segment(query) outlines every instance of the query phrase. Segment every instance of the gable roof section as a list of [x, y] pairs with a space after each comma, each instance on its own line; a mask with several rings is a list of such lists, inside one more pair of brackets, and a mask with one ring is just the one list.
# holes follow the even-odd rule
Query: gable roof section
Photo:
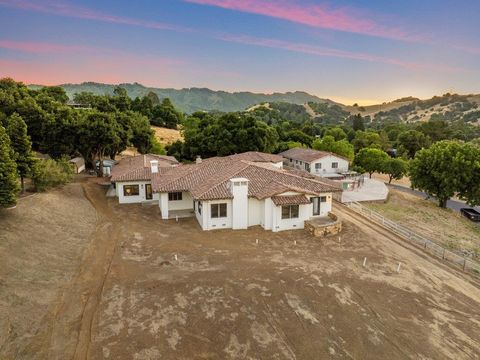
[[177, 160], [174, 157], [154, 154], [147, 154], [143, 155], [139, 155], [132, 157], [125, 158], [119, 161], [119, 163], [113, 167], [111, 175], [111, 182], [132, 181], [150, 180], [152, 178], [150, 161], [154, 160], [158, 161], [159, 173], [165, 172], [165, 169], [179, 164]]
[[279, 155], [260, 152], [254, 151], [250, 151], [244, 153], [236, 154], [229, 156], [231, 159], [236, 160], [243, 160], [253, 162], [267, 162], [276, 163], [281, 162], [283, 161], [283, 157]]
[[315, 149], [299, 148], [293, 148], [278, 154], [286, 158], [308, 162], [311, 162], [322, 158], [328, 156], [332, 156], [340, 158], [349, 161], [344, 157], [330, 152], [314, 150]]
[[273, 203], [277, 206], [290, 205], [296, 205], [309, 204], [310, 200], [304, 195], [285, 195], [281, 196], [273, 196], [272, 199]]
[[242, 177], [249, 180], [248, 195], [258, 199], [262, 199], [289, 191], [293, 191], [315, 195], [327, 192], [341, 191], [339, 185], [327, 180], [311, 179], [296, 175], [267, 163], [259, 163], [242, 160], [236, 161], [230, 157], [210, 159], [199, 164], [192, 164], [168, 169], [159, 176], [153, 176], [152, 183], [154, 192], [165, 192], [188, 191], [192, 194], [193, 198], [199, 200], [208, 200], [232, 198], [230, 187], [230, 179], [237, 177]]

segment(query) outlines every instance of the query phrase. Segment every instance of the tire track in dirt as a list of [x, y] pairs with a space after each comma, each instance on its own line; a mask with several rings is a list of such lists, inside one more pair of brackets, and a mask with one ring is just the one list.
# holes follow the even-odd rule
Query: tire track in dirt
[[82, 184], [85, 196], [94, 207], [97, 213], [97, 224], [77, 274], [69, 285], [63, 292], [55, 311], [52, 328], [49, 339], [44, 345], [43, 353], [47, 354], [46, 359], [88, 359], [93, 326], [98, 306], [101, 300], [106, 280], [110, 271], [116, 248], [118, 236], [118, 230], [114, 225], [113, 212], [109, 209], [107, 201], [104, 195], [104, 190], [98, 183], [98, 179], [89, 179], [92, 180]]
[[389, 230], [357, 213], [343, 205], [335, 203], [334, 206], [335, 211], [340, 215], [342, 219], [352, 222], [354, 224], [367, 234], [376, 235], [380, 235], [384, 238], [396, 244], [409, 251], [413, 254], [421, 258], [430, 262], [438, 267], [454, 276], [458, 277], [477, 287], [480, 287], [480, 281], [468, 273], [465, 273], [459, 270], [455, 267], [438, 259], [427, 252], [403, 239]]

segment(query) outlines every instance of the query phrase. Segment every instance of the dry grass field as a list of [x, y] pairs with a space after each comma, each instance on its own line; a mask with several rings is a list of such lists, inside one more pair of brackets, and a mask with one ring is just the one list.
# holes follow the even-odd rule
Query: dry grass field
[[[94, 213], [82, 193], [60, 190], [32, 197], [29, 203], [18, 207], [16, 214], [6, 213], [0, 220], [0, 228], [8, 231], [2, 233], [2, 261], [16, 253], [19, 260], [2, 273], [0, 320], [0, 359], [355, 359], [478, 359], [480, 355], [480, 287], [473, 280], [351, 218], [344, 217], [344, 230], [339, 241], [337, 237], [320, 240], [301, 230], [277, 233], [267, 232], [258, 227], [243, 231], [222, 230], [203, 233], [194, 219], [161, 221], [157, 206], [120, 205], [113, 199], [105, 199], [105, 189], [93, 179], [83, 185], [85, 195], [96, 209]], [[26, 214], [37, 214], [47, 221], [40, 231], [48, 245], [40, 257], [56, 254], [56, 268], [71, 274], [56, 282], [57, 296], [44, 296], [43, 288], [30, 286], [31, 276], [47, 278], [54, 273], [45, 261], [35, 261], [36, 253], [43, 248], [42, 240], [34, 235], [39, 224], [31, 223], [30, 238], [19, 251], [15, 243], [25, 234], [20, 224], [30, 218]], [[44, 303], [41, 307], [13, 305], [20, 301], [15, 294], [26, 294]], [[57, 197], [52, 204], [61, 204], [59, 210], [45, 205], [50, 196]], [[24, 326], [30, 318], [37, 319], [31, 327]], [[54, 211], [62, 211], [62, 221], [55, 223], [58, 214]], [[69, 242], [78, 244], [70, 254]], [[22, 259], [22, 271], [14, 265]], [[395, 272], [400, 261], [403, 265], [400, 273]], [[366, 267], [361, 265], [367, 256]]]
[[163, 128], [155, 126], [151, 126], [154, 131], [157, 139], [162, 145], [169, 145], [178, 140], [183, 140], [183, 138], [179, 130], [173, 129]]
[[480, 254], [480, 227], [453, 210], [439, 208], [437, 204], [414, 195], [390, 188], [389, 198], [386, 203], [376, 203], [368, 204], [367, 206], [383, 215], [387, 218], [407, 227], [419, 234], [443, 244], [452, 249], [463, 249], [472, 250]]

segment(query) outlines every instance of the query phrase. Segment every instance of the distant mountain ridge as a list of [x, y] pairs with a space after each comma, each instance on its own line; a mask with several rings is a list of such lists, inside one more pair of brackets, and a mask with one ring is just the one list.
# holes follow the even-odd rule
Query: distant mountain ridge
[[[423, 122], [431, 119], [451, 121], [460, 120], [480, 126], [480, 94], [459, 95], [455, 94], [446, 94], [423, 100], [409, 96], [381, 104], [365, 106], [360, 104], [352, 106], [341, 104], [328, 99], [320, 98], [302, 91], [267, 94], [248, 92], [235, 92], [217, 91], [206, 88], [186, 88], [180, 89], [147, 87], [138, 83], [128, 83], [115, 85], [92, 82], [86, 82], [79, 84], [66, 84], [60, 85], [71, 99], [75, 93], [84, 92], [91, 92], [98, 95], [113, 95], [114, 87], [119, 86], [125, 89], [131, 98], [142, 97], [151, 92], [156, 93], [160, 99], [169, 97], [177, 108], [187, 113], [198, 111], [217, 111], [228, 112], [249, 110], [274, 107], [279, 118], [295, 118], [295, 121], [305, 121], [311, 119], [329, 124], [341, 124], [349, 115], [360, 114], [368, 121], [389, 122]], [[42, 85], [29, 85], [30, 88], [37, 89]]]
[[[247, 92], [236, 92], [232, 93], [224, 91], [216, 91], [206, 88], [186, 88], [180, 89], [147, 87], [137, 83], [118, 84], [125, 89], [131, 98], [142, 97], [151, 91], [157, 94], [161, 99], [166, 97], [170, 98], [177, 108], [185, 112], [190, 113], [197, 111], [210, 111], [214, 110], [227, 112], [236, 111], [241, 111], [256, 104], [267, 102], [283, 102], [295, 104], [303, 104], [307, 102], [329, 103], [334, 104], [336, 103], [328, 99], [323, 99], [313, 95], [301, 91], [267, 94]], [[80, 84], [65, 84], [59, 85], [66, 90], [66, 94], [72, 99], [75, 93], [84, 92], [91, 92], [98, 95], [102, 95], [106, 94], [113, 95], [113, 90], [117, 85], [113, 85], [93, 82], [85, 82]], [[40, 85], [30, 85], [31, 89], [41, 87]]]

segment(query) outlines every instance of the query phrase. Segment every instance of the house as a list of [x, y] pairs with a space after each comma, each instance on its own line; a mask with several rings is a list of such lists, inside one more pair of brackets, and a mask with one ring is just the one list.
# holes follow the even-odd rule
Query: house
[[342, 176], [340, 174], [348, 172], [349, 166], [349, 160], [334, 153], [304, 148], [293, 148], [279, 154], [284, 158], [284, 165], [297, 169], [306, 171], [315, 175], [328, 178], [338, 178]]
[[74, 171], [75, 174], [78, 174], [84, 171], [85, 171], [85, 162], [84, 158], [80, 157], [77, 157], [70, 159], [69, 162], [70, 165]]
[[115, 195], [118, 197], [119, 203], [137, 203], [158, 201], [158, 194], [154, 194], [152, 190], [152, 174], [159, 173], [163, 173], [168, 168], [180, 165], [174, 157], [161, 155], [149, 154], [144, 155], [139, 155], [122, 159], [115, 165], [111, 171], [111, 181], [115, 190]]
[[[342, 191], [337, 184], [328, 180], [303, 176], [282, 168], [280, 156], [252, 152], [223, 157], [216, 157], [198, 161], [189, 165], [159, 167], [156, 160], [150, 161], [151, 170], [144, 166], [138, 170], [124, 171], [125, 175], [114, 174], [111, 181], [116, 181], [119, 202], [137, 202], [144, 199], [143, 193], [152, 193], [149, 200], [158, 202], [162, 219], [167, 219], [184, 216], [195, 216], [203, 230], [224, 229], [245, 229], [251, 226], [259, 225], [268, 230], [276, 231], [304, 228], [304, 221], [317, 217], [327, 217], [332, 207], [332, 194]], [[148, 191], [141, 186], [151, 186]]]

